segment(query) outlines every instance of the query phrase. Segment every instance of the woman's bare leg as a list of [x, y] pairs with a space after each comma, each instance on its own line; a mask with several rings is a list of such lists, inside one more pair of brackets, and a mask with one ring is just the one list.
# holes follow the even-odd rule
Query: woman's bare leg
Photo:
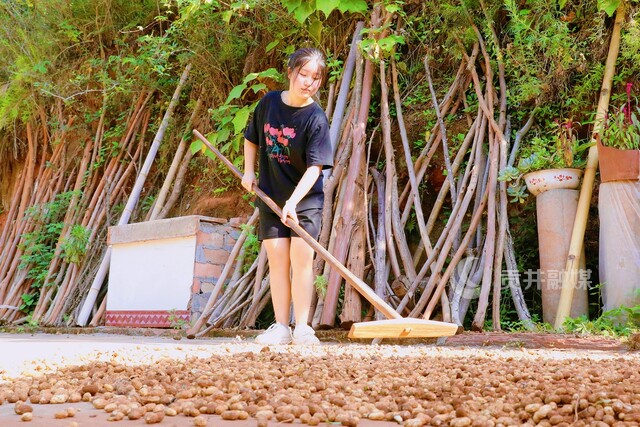
[[292, 272], [291, 287], [291, 291], [293, 302], [296, 325], [307, 325], [314, 290], [313, 261], [314, 251], [302, 238], [296, 237], [291, 237], [290, 254]]
[[291, 243], [291, 238], [277, 238], [263, 240], [267, 252], [269, 267], [269, 275], [271, 291], [271, 295], [275, 316], [276, 322], [285, 325], [289, 325], [289, 317], [291, 301], [291, 283], [290, 272], [291, 264], [289, 258]]

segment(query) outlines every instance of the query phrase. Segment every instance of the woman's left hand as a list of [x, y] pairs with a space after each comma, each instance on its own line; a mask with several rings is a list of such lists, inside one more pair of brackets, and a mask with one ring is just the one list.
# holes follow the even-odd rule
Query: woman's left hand
[[288, 201], [287, 201], [284, 206], [283, 205], [282, 212], [281, 221], [286, 224], [286, 221], [287, 217], [290, 217], [294, 223], [298, 224], [298, 221], [296, 211], [296, 204], [292, 202]]

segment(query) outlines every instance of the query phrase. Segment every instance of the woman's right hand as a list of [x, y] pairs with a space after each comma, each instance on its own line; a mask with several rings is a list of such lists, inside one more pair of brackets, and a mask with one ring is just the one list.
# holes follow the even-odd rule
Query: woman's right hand
[[248, 191], [252, 193], [254, 192], [253, 187], [255, 185], [256, 179], [255, 173], [245, 172], [242, 178], [242, 182], [241, 183], [244, 188]]

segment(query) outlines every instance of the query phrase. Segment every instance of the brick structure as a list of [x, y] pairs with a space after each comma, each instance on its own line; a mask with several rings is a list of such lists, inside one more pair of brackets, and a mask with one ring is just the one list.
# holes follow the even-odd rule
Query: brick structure
[[[240, 225], [247, 221], [239, 218], [234, 218], [224, 223], [214, 223], [201, 221], [196, 236], [196, 246], [191, 301], [190, 308], [191, 318], [195, 320], [200, 316], [229, 258], [231, 252], [241, 232]], [[227, 277], [226, 283], [233, 273], [233, 267]]]
[[112, 248], [112, 257], [107, 298], [106, 326], [159, 327], [171, 327], [183, 322], [190, 322], [199, 317], [228, 260], [231, 252], [241, 232], [240, 225], [246, 222], [245, 218], [220, 219], [201, 216], [189, 216], [110, 227], [108, 241]]

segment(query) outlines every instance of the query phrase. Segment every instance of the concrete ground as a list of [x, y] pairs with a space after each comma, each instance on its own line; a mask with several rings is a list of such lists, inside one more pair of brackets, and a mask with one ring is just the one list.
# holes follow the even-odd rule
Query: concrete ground
[[[198, 340], [185, 340], [177, 341], [169, 337], [130, 336], [107, 334], [75, 335], [31, 334], [0, 334], [0, 383], [21, 376], [29, 376], [52, 372], [62, 367], [87, 364], [92, 361], [100, 361], [139, 365], [152, 363], [160, 359], [169, 358], [178, 360], [190, 357], [206, 357], [212, 353], [213, 349], [222, 349], [224, 344], [234, 342], [232, 338], [217, 338], [204, 341]], [[34, 409], [33, 421], [26, 423], [20, 421], [20, 417], [14, 413], [13, 404], [6, 403], [0, 406], [0, 426], [11, 426], [26, 425], [47, 427], [90, 426], [114, 425], [107, 421], [107, 413], [97, 410], [89, 403], [82, 402], [75, 404], [49, 405], [31, 405]], [[193, 426], [193, 420], [182, 416], [171, 419], [167, 417], [162, 424], [168, 426]], [[55, 413], [70, 407], [76, 408], [77, 413], [76, 417], [65, 419], [54, 419]], [[210, 416], [209, 425], [218, 425], [224, 427], [233, 423], [214, 416]], [[144, 420], [131, 421], [127, 419], [126, 426], [146, 425]]]
[[[260, 351], [262, 347], [249, 338], [241, 337], [211, 338], [191, 340], [184, 339], [176, 340], [170, 337], [117, 335], [100, 333], [79, 335], [59, 334], [12, 334], [0, 333], [0, 384], [22, 376], [36, 376], [69, 366], [87, 364], [93, 361], [101, 361], [132, 365], [148, 365], [163, 359], [182, 360], [193, 357], [206, 358], [216, 354], [220, 355]], [[572, 349], [567, 350], [533, 349], [507, 346], [497, 347], [443, 347], [430, 344], [402, 345], [379, 345], [340, 343], [334, 342], [316, 346], [279, 346], [271, 349], [277, 352], [296, 352], [302, 355], [343, 354], [365, 355], [374, 353], [379, 357], [406, 356], [456, 358], [469, 356], [557, 359], [586, 358], [596, 360], [625, 358], [639, 361], [640, 356], [637, 352]], [[107, 421], [107, 413], [94, 409], [90, 403], [55, 405], [34, 405], [34, 418], [28, 425], [53, 427], [114, 425]], [[14, 412], [13, 404], [5, 403], [0, 406], [0, 426], [25, 425]], [[238, 427], [245, 425], [256, 426], [256, 420], [238, 421], [223, 421], [218, 416], [206, 415], [209, 425]], [[172, 426], [194, 426], [192, 419], [181, 415], [173, 418], [166, 417], [161, 425]], [[78, 411], [76, 417], [60, 420], [54, 419], [54, 413], [72, 406]], [[397, 424], [393, 423], [362, 420], [360, 426], [390, 427]], [[144, 425], [144, 420], [124, 421], [126, 426]]]

